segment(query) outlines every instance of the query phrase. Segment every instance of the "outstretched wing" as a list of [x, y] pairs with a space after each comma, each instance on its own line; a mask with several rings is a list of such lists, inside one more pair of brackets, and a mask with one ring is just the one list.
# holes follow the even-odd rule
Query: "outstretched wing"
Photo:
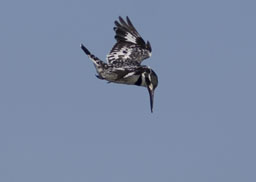
[[115, 38], [117, 42], [113, 47], [109, 54], [107, 56], [108, 63], [124, 63], [135, 62], [139, 64], [145, 59], [150, 57], [151, 55], [152, 48], [148, 40], [146, 44], [145, 42], [139, 34], [127, 16], [126, 18], [127, 22], [126, 22], [121, 18], [123, 17], [119, 17], [119, 22], [115, 20], [115, 25], [114, 30], [116, 33]]

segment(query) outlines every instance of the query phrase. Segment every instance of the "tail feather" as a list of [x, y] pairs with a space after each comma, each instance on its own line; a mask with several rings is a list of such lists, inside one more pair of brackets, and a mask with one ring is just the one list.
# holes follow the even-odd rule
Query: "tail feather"
[[96, 66], [99, 66], [105, 63], [99, 59], [99, 58], [92, 54], [90, 52], [82, 43], [80, 46], [83, 51], [84, 51], [87, 56], [88, 54], [88, 56], [93, 62]]
[[89, 56], [91, 55], [91, 54], [87, 48], [82, 44], [80, 46], [83, 51]]
[[82, 43], [80, 47], [81, 47], [81, 48], [90, 59], [91, 60], [92, 60], [95, 66], [96, 70], [99, 75], [95, 75], [100, 79], [104, 79], [103, 75], [102, 74], [106, 68], [107, 69], [108, 69], [108, 65], [104, 62], [102, 61], [98, 58], [92, 54], [90, 52]]

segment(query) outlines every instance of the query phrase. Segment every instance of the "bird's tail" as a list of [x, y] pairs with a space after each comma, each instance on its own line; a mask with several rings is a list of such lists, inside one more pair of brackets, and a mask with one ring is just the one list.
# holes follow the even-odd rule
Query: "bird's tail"
[[90, 52], [82, 43], [80, 46], [81, 48], [85, 53], [93, 62], [97, 67], [102, 65], [105, 63], [99, 59], [99, 58], [92, 54]]
[[108, 68], [108, 65], [104, 62], [102, 61], [98, 58], [92, 54], [90, 52], [83, 44], [81, 44], [81, 48], [85, 53], [93, 62], [95, 67], [98, 74], [98, 75], [95, 76], [100, 79], [104, 79], [104, 70]]

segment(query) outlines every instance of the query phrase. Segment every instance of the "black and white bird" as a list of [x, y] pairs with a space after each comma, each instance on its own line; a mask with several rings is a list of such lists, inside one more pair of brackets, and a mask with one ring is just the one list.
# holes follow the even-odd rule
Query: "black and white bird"
[[121, 17], [119, 17], [119, 22], [115, 20], [115, 27], [114, 27], [116, 43], [113, 47], [110, 52], [107, 56], [107, 64], [89, 52], [89, 51], [82, 43], [81, 46], [82, 50], [87, 54], [94, 64], [95, 67], [98, 74], [97, 77], [100, 79], [106, 80], [109, 82], [132, 85], [142, 86], [147, 88], [150, 96], [150, 104], [151, 112], [153, 112], [154, 91], [158, 84], [158, 78], [155, 72], [149, 67], [141, 64], [142, 60], [149, 58], [151, 55], [152, 50], [149, 41], [145, 42], [139, 34], [127, 16], [126, 21]]

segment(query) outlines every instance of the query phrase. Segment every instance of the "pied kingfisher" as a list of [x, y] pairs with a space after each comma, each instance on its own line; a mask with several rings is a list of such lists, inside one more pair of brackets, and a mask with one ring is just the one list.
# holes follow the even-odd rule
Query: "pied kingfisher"
[[139, 34], [127, 16], [126, 19], [128, 21], [124, 21], [122, 17], [119, 17], [119, 22], [115, 20], [115, 27], [114, 27], [116, 43], [113, 47], [110, 52], [107, 56], [107, 64], [89, 52], [89, 51], [82, 43], [81, 46], [82, 50], [84, 51], [93, 62], [95, 67], [98, 74], [97, 77], [101, 79], [116, 83], [143, 86], [147, 88], [150, 96], [150, 104], [151, 112], [153, 112], [153, 107], [154, 91], [158, 84], [158, 78], [156, 74], [152, 69], [147, 66], [140, 64], [143, 60], [150, 57], [152, 50], [149, 41], [145, 42]]

